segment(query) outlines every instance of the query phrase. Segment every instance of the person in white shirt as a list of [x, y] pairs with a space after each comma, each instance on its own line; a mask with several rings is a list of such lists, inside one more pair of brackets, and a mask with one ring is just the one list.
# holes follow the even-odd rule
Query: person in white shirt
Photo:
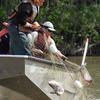
[[52, 53], [58, 57], [59, 58], [66, 59], [68, 58], [64, 56], [57, 48], [55, 42], [51, 37], [51, 33], [57, 30], [54, 29], [54, 28], [53, 24], [51, 22], [47, 21], [45, 22], [41, 25], [42, 29], [41, 27], [39, 31], [30, 32], [32, 33], [28, 34], [29, 42], [30, 40], [30, 45], [33, 51], [36, 51], [41, 53], [46, 52]]

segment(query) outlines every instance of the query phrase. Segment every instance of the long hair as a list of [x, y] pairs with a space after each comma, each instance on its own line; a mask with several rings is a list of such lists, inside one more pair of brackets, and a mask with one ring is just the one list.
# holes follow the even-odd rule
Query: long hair
[[21, 3], [18, 8], [18, 10], [16, 15], [17, 19], [16, 17], [18, 24], [20, 24], [25, 25], [28, 17], [31, 17], [33, 13], [32, 8], [32, 7], [31, 3], [27, 2], [25, 3]]

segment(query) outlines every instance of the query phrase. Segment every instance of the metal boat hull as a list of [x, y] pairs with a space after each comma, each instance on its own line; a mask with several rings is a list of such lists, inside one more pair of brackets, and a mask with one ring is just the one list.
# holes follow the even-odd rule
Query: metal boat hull
[[[24, 95], [29, 98], [30, 98], [29, 100], [80, 100], [81, 96], [85, 94], [83, 94], [79, 95], [79, 91], [77, 91], [77, 89], [74, 84], [74, 82], [77, 78], [78, 79], [82, 80], [81, 74], [80, 73], [74, 72], [67, 67], [67, 68], [64, 67], [62, 63], [54, 63], [48, 60], [41, 59], [39, 58], [24, 56], [19, 56], [5, 55], [1, 55], [0, 58], [0, 86], [2, 86], [8, 89], [9, 89], [14, 92], [16, 91], [20, 95]], [[64, 88], [67, 91], [63, 93], [65, 94], [60, 95], [60, 96], [54, 93], [54, 90], [49, 86], [48, 82], [52, 80], [55, 80], [61, 83]], [[10, 95], [11, 96], [7, 95], [5, 97], [9, 99], [3, 99], [5, 95], [6, 91], [7, 92], [5, 88], [3, 91], [0, 91], [1, 93], [0, 98], [1, 98], [0, 100], [11, 100], [11, 97], [14, 95], [9, 93]], [[16, 100], [22, 100], [21, 96], [19, 99], [13, 99]], [[84, 100], [89, 100], [86, 96]], [[77, 94], [75, 93], [72, 92], [77, 92]], [[78, 68], [79, 67], [75, 68], [78, 69]], [[69, 63], [68, 65], [70, 65]], [[77, 99], [76, 97], [77, 95]], [[15, 98], [17, 98], [16, 96]], [[29, 99], [25, 99], [27, 100]], [[83, 100], [82, 98], [81, 100]]]

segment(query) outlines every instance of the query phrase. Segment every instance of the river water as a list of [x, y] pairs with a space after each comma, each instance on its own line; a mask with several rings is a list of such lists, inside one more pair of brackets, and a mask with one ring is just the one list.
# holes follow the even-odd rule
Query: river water
[[[91, 56], [93, 57], [87, 57], [86, 60], [87, 66], [86, 67], [88, 70], [93, 79], [93, 85], [89, 87], [91, 91], [94, 95], [96, 98], [100, 100], [100, 56], [95, 57]], [[81, 64], [82, 58], [83, 57], [69, 57], [70, 60], [78, 64]]]

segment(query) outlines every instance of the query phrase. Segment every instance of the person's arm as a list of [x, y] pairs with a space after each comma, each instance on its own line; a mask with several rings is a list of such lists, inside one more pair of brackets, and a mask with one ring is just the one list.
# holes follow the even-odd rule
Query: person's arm
[[28, 22], [26, 22], [24, 26], [24, 27], [28, 27], [34, 30], [36, 30], [40, 28], [40, 24], [37, 22], [35, 22], [32, 24]]
[[29, 35], [28, 33], [28, 38], [32, 49], [33, 55], [34, 53], [37, 54], [43, 54], [43, 51], [39, 50], [41, 49], [36, 49], [35, 46], [34, 42], [35, 42], [38, 36], [38, 32], [36, 31], [31, 32]]
[[50, 38], [50, 42], [51, 42], [49, 49], [49, 51], [57, 56], [59, 58], [66, 59], [68, 58], [64, 56], [60, 51], [60, 50], [57, 49], [55, 42], [52, 38]]

